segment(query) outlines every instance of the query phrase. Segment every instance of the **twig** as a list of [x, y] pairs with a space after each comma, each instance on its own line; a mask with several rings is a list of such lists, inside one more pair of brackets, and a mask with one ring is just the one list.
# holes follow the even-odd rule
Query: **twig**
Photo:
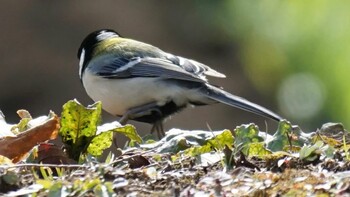
[[55, 167], [60, 168], [86, 168], [90, 167], [86, 165], [70, 164], [69, 165], [63, 164], [16, 164], [12, 165], [0, 165], [0, 169], [7, 169], [25, 167], [38, 167], [36, 168], [43, 167], [47, 167], [51, 168]]

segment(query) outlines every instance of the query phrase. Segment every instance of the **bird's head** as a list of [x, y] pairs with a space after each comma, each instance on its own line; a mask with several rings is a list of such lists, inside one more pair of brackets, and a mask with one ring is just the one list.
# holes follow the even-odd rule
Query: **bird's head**
[[109, 29], [100, 29], [102, 30], [98, 30], [91, 33], [87, 36], [85, 38], [81, 44], [79, 48], [77, 56], [78, 56], [79, 62], [79, 75], [82, 79], [82, 75], [88, 63], [93, 57], [96, 47], [98, 47], [101, 43], [103, 41], [113, 38], [120, 37], [120, 36], [116, 31]]

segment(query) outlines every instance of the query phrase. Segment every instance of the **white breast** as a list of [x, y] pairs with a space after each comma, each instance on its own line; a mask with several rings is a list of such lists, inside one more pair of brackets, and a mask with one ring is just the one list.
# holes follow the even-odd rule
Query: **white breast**
[[171, 85], [155, 78], [141, 78], [115, 79], [108, 79], [93, 75], [89, 72], [85, 72], [82, 79], [83, 83], [88, 95], [95, 101], [101, 101], [104, 110], [114, 115], [123, 115], [128, 109], [153, 102], [157, 102], [160, 107], [171, 100], [180, 106], [186, 105], [189, 101], [200, 101], [207, 100], [203, 94], [198, 94], [197, 90], [179, 87], [178, 85]]

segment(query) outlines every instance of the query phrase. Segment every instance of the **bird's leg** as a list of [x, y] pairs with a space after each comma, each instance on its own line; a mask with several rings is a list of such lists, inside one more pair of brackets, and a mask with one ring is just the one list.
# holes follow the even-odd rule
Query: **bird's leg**
[[[152, 111], [159, 110], [155, 107], [157, 107], [156, 102], [152, 102], [152, 103], [147, 104], [133, 108], [129, 109], [119, 120], [119, 122], [121, 125], [125, 125], [128, 121], [129, 119], [133, 119], [144, 116], [144, 115], [148, 115], [152, 113]], [[114, 138], [113, 140], [115, 147], [118, 147], [117, 142], [115, 137], [112, 138]]]
[[127, 113], [126, 113], [119, 119], [119, 123], [122, 125], [124, 125], [128, 122], [129, 118]]
[[163, 126], [163, 121], [161, 120], [156, 122], [155, 122], [153, 126], [152, 125], [151, 134], [153, 134], [156, 130], [158, 138], [160, 139], [165, 136], [165, 134]]
[[144, 105], [129, 109], [119, 120], [120, 124], [124, 125], [125, 124], [127, 123], [129, 119], [133, 119], [147, 115], [150, 115], [152, 112], [153, 111], [157, 110], [157, 104], [156, 102], [152, 102]]
[[[156, 102], [152, 102], [144, 105], [129, 109], [120, 119], [119, 121], [122, 125], [126, 124], [129, 119], [136, 119], [143, 116], [150, 115], [155, 112], [159, 114], [160, 117], [162, 117], [162, 113], [159, 109]], [[152, 134], [157, 131], [157, 135], [159, 139], [165, 136], [165, 134], [163, 126], [163, 119], [161, 119], [153, 124], [151, 131], [151, 135]]]

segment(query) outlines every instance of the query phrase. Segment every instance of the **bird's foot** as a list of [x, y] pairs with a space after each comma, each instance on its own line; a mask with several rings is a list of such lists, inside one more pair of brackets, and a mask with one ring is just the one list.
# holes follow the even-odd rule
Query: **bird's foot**
[[163, 124], [163, 121], [161, 120], [156, 122], [155, 122], [152, 127], [151, 132], [152, 135], [155, 132], [157, 132], [157, 135], [159, 139], [163, 138], [165, 135]]
[[119, 122], [123, 125], [127, 123], [128, 121], [129, 120], [136, 119], [140, 117], [152, 114], [152, 112], [156, 111], [158, 114], [158, 112], [161, 113], [157, 107], [157, 103], [156, 102], [152, 102], [144, 105], [129, 109], [120, 119]]

